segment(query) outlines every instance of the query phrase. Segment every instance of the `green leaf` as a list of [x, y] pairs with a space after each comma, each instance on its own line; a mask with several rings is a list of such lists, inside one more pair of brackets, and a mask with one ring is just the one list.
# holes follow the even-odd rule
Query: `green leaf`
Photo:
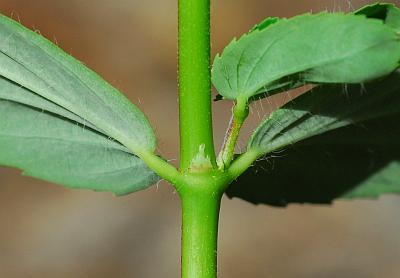
[[[131, 154], [129, 150], [117, 142], [84, 125], [43, 110], [11, 101], [0, 99], [0, 114], [2, 118], [0, 122], [0, 164], [25, 170], [24, 174], [60, 184], [70, 188], [81, 188], [99, 191], [110, 191], [117, 195], [122, 195], [146, 188], [160, 179], [146, 166], [142, 160]], [[5, 87], [1, 85], [1, 90]]]
[[358, 126], [346, 127], [297, 143], [281, 152], [269, 155], [258, 161], [232, 184], [226, 192], [230, 198], [237, 197], [255, 204], [267, 204], [275, 206], [285, 206], [291, 203], [330, 203], [336, 199], [363, 198], [376, 198], [383, 194], [400, 194], [400, 143], [399, 115], [392, 117], [384, 118]]
[[228, 99], [251, 98], [263, 93], [271, 94], [307, 83], [359, 83], [369, 81], [388, 74], [398, 67], [400, 59], [400, 40], [394, 29], [385, 25], [382, 20], [367, 18], [362, 15], [321, 13], [316, 15], [307, 14], [288, 19], [281, 19], [267, 28], [258, 28], [236, 40], [232, 41], [224, 50], [221, 56], [217, 55], [213, 65], [212, 78], [214, 86], [223, 97]]
[[83, 119], [69, 111], [48, 100], [9, 80], [4, 78], [5, 77], [0, 77], [0, 100], [7, 100], [22, 104], [58, 115], [66, 118], [96, 130], [101, 131], [94, 126], [87, 122]]
[[144, 162], [137, 156], [146, 152], [153, 152], [155, 148], [155, 136], [145, 116], [126, 98], [118, 91], [85, 66], [44, 38], [6, 17], [0, 15], [0, 91], [0, 165], [15, 167], [23, 170], [27, 175], [53, 182], [72, 188], [82, 188], [100, 191], [108, 191], [121, 195], [143, 189], [159, 180], [158, 176], [146, 166]]
[[255, 167], [250, 169], [233, 184], [227, 191], [228, 196], [242, 198], [251, 202], [283, 206], [289, 203], [328, 203], [337, 198], [375, 198], [382, 194], [400, 193], [400, 103], [400, 73], [396, 72], [384, 79], [364, 86], [360, 85], [322, 85], [297, 98], [276, 111], [260, 125], [253, 136], [248, 148], [268, 155], [255, 163]]
[[[27, 29], [18, 23], [0, 14], [0, 72], [1, 76], [30, 91], [26, 98], [32, 99], [32, 93], [49, 101], [45, 105], [49, 105], [50, 102], [59, 107], [58, 111], [62, 110], [61, 115], [74, 114], [79, 117], [85, 122], [120, 142], [137, 154], [144, 151], [155, 151], [155, 136], [145, 116], [125, 97], [118, 91], [78, 61], [38, 34]], [[35, 107], [46, 109], [36, 102]], [[3, 95], [7, 93], [3, 91]]]
[[274, 112], [262, 122], [251, 137], [248, 148], [256, 151], [261, 154], [269, 153], [284, 148], [304, 139], [338, 128], [348, 125], [363, 122], [368, 120], [392, 115], [400, 112], [400, 72], [398, 71], [383, 80], [365, 85], [325, 85], [315, 88], [290, 102]]

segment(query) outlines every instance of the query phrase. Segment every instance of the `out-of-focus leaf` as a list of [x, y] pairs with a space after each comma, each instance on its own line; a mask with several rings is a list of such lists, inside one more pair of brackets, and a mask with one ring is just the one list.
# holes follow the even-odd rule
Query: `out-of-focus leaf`
[[[348, 198], [353, 197], [370, 198], [389, 193], [400, 193], [400, 127], [398, 123], [400, 119], [400, 73], [396, 72], [384, 79], [364, 86], [358, 85], [322, 85], [290, 102], [270, 115], [259, 127], [253, 135], [248, 148], [266, 155], [264, 159], [256, 162], [254, 168], [250, 169], [229, 188], [227, 194], [232, 197], [236, 196], [255, 203], [263, 203], [275, 205], [285, 205], [292, 202], [304, 202], [319, 203], [330, 202], [336, 198]], [[258, 174], [251, 176], [254, 172], [255, 168]]]
[[281, 19], [267, 28], [256, 28], [251, 32], [232, 42], [225, 48], [221, 56], [217, 56], [214, 62], [212, 74], [213, 83], [220, 94], [226, 99], [251, 98], [266, 92], [270, 94], [306, 83], [359, 83], [371, 80], [388, 74], [397, 68], [400, 57], [400, 41], [399, 36], [394, 29], [384, 24], [382, 20], [368, 18], [362, 15], [321, 13], [316, 15], [307, 14], [288, 19]]

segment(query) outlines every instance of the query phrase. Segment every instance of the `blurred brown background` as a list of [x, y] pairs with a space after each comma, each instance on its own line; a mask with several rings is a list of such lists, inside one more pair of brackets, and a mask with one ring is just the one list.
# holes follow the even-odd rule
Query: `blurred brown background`
[[[171, 186], [164, 183], [129, 196], [117, 198], [110, 194], [67, 190], [59, 186], [20, 176], [17, 170], [0, 168], [0, 278], [29, 277], [35, 278], [58, 277], [100, 277], [137, 278], [179, 277], [180, 235], [180, 210], [179, 201]], [[386, 196], [377, 201], [336, 202], [332, 207], [325, 206], [293, 205], [286, 209], [252, 205], [240, 200], [223, 200], [220, 227], [219, 273], [221, 278], [251, 277], [316, 278], [352, 277], [356, 278], [383, 277], [387, 278], [400, 277], [400, 197]], [[28, 27], [37, 30], [98, 72], [107, 80], [120, 89], [149, 116], [159, 138], [159, 152], [169, 159], [178, 159], [178, 111], [176, 77], [176, 30], [177, 0], [68, 0], [0, 0], [0, 12], [19, 20]], [[213, 22], [213, 53], [219, 52], [234, 36], [238, 36], [267, 16], [289, 16], [310, 11], [347, 11], [372, 1], [318, 0], [230, 0], [214, 0], [212, 8]], [[231, 103], [214, 102], [216, 146], [220, 145], [229, 115]], [[252, 119], [246, 128], [249, 132], [272, 107], [264, 102], [255, 104], [252, 109]], [[241, 147], [246, 143], [245, 135], [241, 140]]]

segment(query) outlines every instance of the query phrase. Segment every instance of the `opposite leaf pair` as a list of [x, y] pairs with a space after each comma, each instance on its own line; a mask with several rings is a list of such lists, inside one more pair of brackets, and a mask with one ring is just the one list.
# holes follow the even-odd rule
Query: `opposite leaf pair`
[[[23, 169], [26, 174], [71, 187], [113, 192], [118, 195], [130, 193], [150, 186], [160, 178], [139, 159], [154, 155], [156, 143], [154, 134], [144, 115], [120, 93], [76, 60], [42, 37], [1, 15], [0, 22], [0, 134], [0, 164]], [[253, 100], [309, 83], [363, 83], [389, 74], [397, 68], [400, 60], [400, 12], [394, 5], [379, 4], [365, 7], [354, 14], [308, 14], [288, 19], [269, 18], [255, 27], [240, 39], [229, 44], [222, 54], [215, 59], [212, 74], [213, 83], [223, 98], [246, 104]], [[345, 91], [341, 85], [322, 85], [278, 110], [262, 123], [252, 136], [248, 149], [259, 157], [292, 145], [296, 146], [280, 165], [276, 186], [273, 182], [275, 176], [267, 171], [260, 181], [273, 191], [279, 186], [286, 189], [273, 200], [274, 194], [268, 194], [268, 200], [257, 200], [273, 204], [281, 204], [291, 201], [308, 201], [306, 190], [304, 199], [288, 198], [300, 190], [283, 185], [283, 171], [294, 171], [305, 162], [296, 152], [305, 153], [306, 159], [325, 159], [326, 146], [336, 160], [343, 158], [343, 152], [350, 144], [363, 142], [361, 123], [375, 134], [383, 135], [388, 126], [398, 115], [400, 83], [399, 74], [395, 73], [365, 88], [349, 85]], [[384, 177], [393, 178], [399, 164], [387, 164], [398, 160], [397, 152], [387, 152], [387, 148], [398, 149], [398, 128], [393, 137], [385, 137], [388, 141], [367, 142], [359, 148], [362, 153], [376, 145], [383, 154], [378, 167], [364, 167], [358, 180], [352, 186], [367, 178], [371, 173], [393, 167]], [[381, 181], [368, 186], [374, 194], [355, 194], [354, 196], [374, 196], [378, 193], [397, 192], [397, 187], [374, 187], [387, 184]], [[245, 186], [238, 187], [243, 178], [227, 192], [232, 196], [239, 196], [255, 201]], [[324, 137], [315, 136], [335, 129], [346, 134], [339, 136], [328, 132]], [[337, 189], [334, 197], [341, 196], [343, 189]], [[307, 177], [307, 171], [298, 170], [298, 174]], [[343, 126], [359, 124], [344, 131]], [[308, 145], [315, 144], [319, 151]], [[297, 143], [313, 136], [311, 140]]]

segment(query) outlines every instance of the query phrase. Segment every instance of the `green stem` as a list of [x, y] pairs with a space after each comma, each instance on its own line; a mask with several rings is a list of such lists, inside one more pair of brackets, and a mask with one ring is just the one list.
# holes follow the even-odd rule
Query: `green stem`
[[[205, 157], [209, 162], [209, 168], [216, 168], [213, 140], [211, 104], [210, 57], [210, 0], [179, 0], [178, 5], [179, 26], [178, 31], [179, 73], [180, 138], [180, 163], [181, 171], [186, 171], [190, 168], [192, 160], [197, 156], [202, 145], [204, 145], [204, 153]], [[207, 171], [211, 169], [204, 169]]]
[[232, 115], [228, 129], [225, 136], [223, 145], [221, 151], [218, 156], [217, 161], [218, 168], [221, 170], [224, 170], [228, 168], [232, 160], [234, 155], [234, 151], [239, 134], [242, 126], [249, 113], [248, 106], [247, 98], [238, 98], [232, 110]]
[[228, 168], [227, 173], [231, 180], [233, 180], [240, 176], [243, 173], [251, 166], [258, 157], [260, 157], [260, 153], [255, 150], [248, 150], [248, 151], [242, 154], [235, 160], [234, 161], [230, 167]]
[[[182, 205], [182, 278], [217, 278], [217, 245], [218, 223], [220, 204], [223, 191], [229, 182], [229, 176], [217, 170], [213, 140], [211, 101], [210, 44], [210, 0], [178, 0], [178, 9], [179, 24], [178, 31], [179, 75], [180, 142], [180, 169], [181, 173], [177, 178], [173, 175], [170, 179], [177, 179], [175, 186], [179, 193]], [[160, 164], [156, 161], [156, 167]]]
[[214, 191], [211, 186], [209, 190], [205, 190], [203, 185], [201, 190], [197, 190], [195, 186], [184, 192], [180, 192], [182, 207], [182, 264], [181, 268], [182, 274], [182, 278], [217, 278], [217, 251], [218, 221], [222, 192]]
[[158, 173], [156, 174], [169, 182], [175, 186], [182, 183], [183, 177], [179, 171], [172, 165], [160, 157], [155, 154], [151, 152], [145, 151], [136, 152], [136, 154], [145, 162], [147, 166], [155, 172]]

